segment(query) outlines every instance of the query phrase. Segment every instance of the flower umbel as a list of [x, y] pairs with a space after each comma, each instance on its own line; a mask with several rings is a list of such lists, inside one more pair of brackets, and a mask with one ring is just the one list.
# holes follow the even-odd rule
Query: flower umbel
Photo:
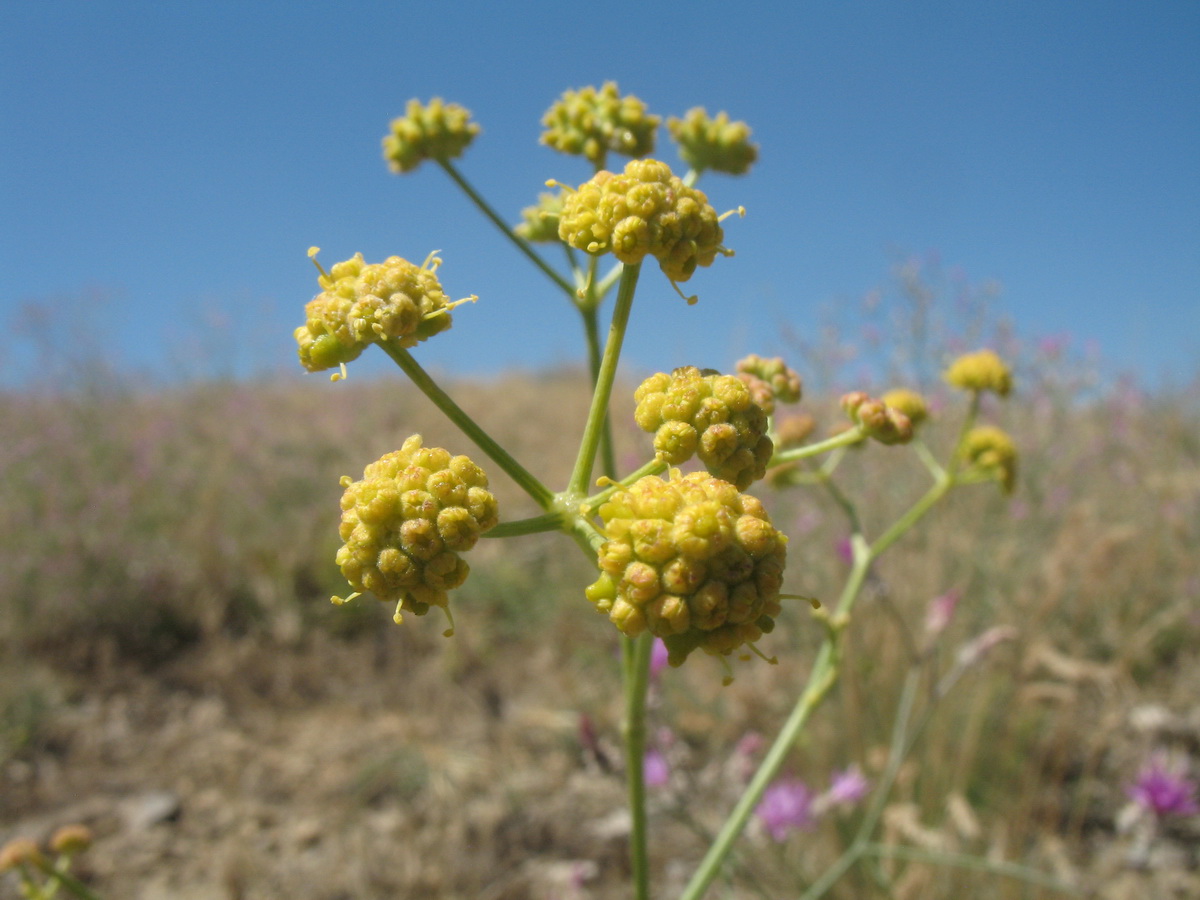
[[1004, 398], [1010, 393], [1012, 386], [1011, 370], [993, 350], [986, 349], [961, 356], [953, 362], [943, 375], [948, 384], [961, 389], [979, 392], [990, 391]]
[[767, 434], [767, 414], [755, 400], [749, 387], [737, 377], [687, 366], [675, 369], [671, 374], [657, 373], [643, 382], [635, 392], [635, 420], [641, 429], [655, 434], [654, 445], [658, 457], [671, 465], [680, 465], [696, 454], [711, 474], [730, 482], [742, 491], [763, 477], [774, 448]]
[[[359, 252], [353, 258], [336, 264], [327, 273], [319, 266], [318, 284], [325, 289], [306, 305], [306, 324], [294, 331], [300, 362], [310, 372], [334, 368], [356, 359], [369, 344], [393, 341], [407, 349], [452, 326], [450, 310], [462, 302], [448, 300], [435, 274], [441, 260], [431, 253], [420, 267], [396, 255], [379, 264], [367, 264]], [[317, 249], [313, 248], [309, 253], [314, 260]]]
[[782, 611], [779, 600], [786, 557], [786, 537], [774, 529], [760, 500], [740, 492], [729, 482], [700, 472], [683, 476], [673, 469], [667, 481], [650, 475], [614, 495], [598, 509], [607, 539], [597, 554], [601, 575], [586, 591], [587, 598], [627, 636], [634, 637], [647, 630], [664, 640], [671, 666], [679, 666], [696, 648], [723, 656], [773, 630], [775, 617]]
[[608, 151], [636, 158], [653, 152], [656, 133], [661, 117], [647, 114], [645, 103], [633, 95], [620, 96], [616, 82], [606, 82], [599, 91], [590, 85], [577, 91], [567, 90], [545, 113], [542, 122], [546, 129], [541, 138], [542, 143], [564, 153], [584, 156], [598, 168], [603, 167]]
[[470, 122], [470, 112], [458, 104], [446, 104], [439, 98], [433, 98], [428, 105], [422, 105], [419, 100], [413, 99], [408, 102], [405, 115], [392, 121], [391, 132], [382, 139], [383, 154], [393, 172], [401, 173], [410, 172], [426, 159], [447, 160], [458, 157], [481, 131], [480, 125]]
[[978, 426], [967, 433], [963, 440], [960, 453], [965, 462], [984, 476], [993, 478], [999, 482], [1006, 493], [1011, 493], [1015, 485], [1017, 466], [1017, 449], [1006, 432], [993, 426]]
[[683, 119], [671, 117], [668, 121], [668, 130], [679, 146], [680, 155], [687, 164], [697, 171], [711, 170], [737, 175], [745, 174], [758, 157], [758, 146], [749, 141], [751, 128], [743, 121], [731, 122], [727, 113], [722, 111], [713, 119], [702, 106], [690, 109]]
[[[402, 608], [423, 616], [431, 606], [447, 607], [448, 591], [464, 583], [470, 568], [459, 554], [472, 548], [482, 534], [498, 523], [497, 501], [487, 489], [487, 475], [466, 456], [453, 456], [442, 448], [423, 448], [421, 436], [413, 435], [397, 450], [368, 465], [360, 482], [343, 476], [342, 518], [339, 533], [345, 544], [337, 553], [337, 565], [356, 592], [372, 592], [383, 602], [396, 603], [395, 620], [400, 623]], [[332, 598], [336, 604], [353, 598]]]
[[722, 245], [724, 234], [717, 214], [703, 193], [687, 186], [661, 161], [646, 159], [630, 161], [621, 175], [603, 170], [565, 196], [559, 226], [559, 237], [573, 247], [592, 254], [612, 252], [619, 261], [628, 265], [640, 264], [648, 254], [657, 259], [662, 270], [673, 282], [686, 282], [698, 267], [710, 265], [718, 254], [731, 255]]

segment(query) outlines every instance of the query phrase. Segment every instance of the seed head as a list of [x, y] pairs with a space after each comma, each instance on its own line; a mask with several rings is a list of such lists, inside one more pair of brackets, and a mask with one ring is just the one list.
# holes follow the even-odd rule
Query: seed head
[[339, 535], [345, 543], [335, 558], [345, 578], [357, 592], [372, 592], [382, 601], [396, 604], [395, 620], [400, 622], [402, 608], [423, 616], [431, 606], [447, 607], [448, 591], [464, 583], [470, 568], [460, 555], [474, 546], [479, 537], [499, 521], [496, 500], [488, 490], [487, 475], [466, 456], [453, 456], [442, 448], [423, 448], [421, 436], [413, 435], [398, 449], [366, 467], [362, 481], [341, 480], [345, 490], [341, 502], [342, 514]]
[[673, 117], [668, 120], [667, 127], [673, 139], [678, 143], [680, 155], [687, 164], [699, 172], [709, 169], [736, 175], [744, 174], [758, 157], [758, 146], [750, 142], [751, 130], [744, 121], [731, 122], [727, 113], [722, 111], [713, 119], [702, 106], [689, 110], [683, 119]]
[[773, 630], [786, 559], [786, 537], [774, 529], [760, 501], [739, 491], [727, 481], [700, 472], [682, 476], [676, 468], [666, 480], [650, 475], [614, 495], [598, 509], [607, 539], [597, 554], [601, 575], [586, 591], [587, 598], [625, 634], [634, 637], [647, 630], [664, 640], [671, 666], [679, 666], [696, 648], [723, 656]]
[[755, 400], [749, 387], [737, 377], [686, 366], [674, 370], [671, 374], [657, 373], [642, 383], [635, 392], [635, 421], [645, 431], [655, 433], [654, 446], [659, 458], [671, 465], [679, 465], [697, 455], [712, 475], [730, 482], [740, 491], [763, 477], [775, 447], [767, 434], [767, 414]]
[[434, 98], [424, 107], [419, 100], [413, 99], [408, 102], [405, 115], [391, 121], [391, 133], [382, 138], [383, 156], [394, 173], [410, 172], [426, 159], [447, 160], [458, 157], [481, 131], [480, 125], [469, 121], [470, 112], [458, 104], [446, 104], [439, 98]]
[[623, 264], [637, 265], [648, 255], [657, 259], [662, 270], [674, 283], [687, 281], [698, 266], [710, 266], [718, 253], [730, 254], [722, 245], [724, 234], [717, 214], [703, 193], [687, 186], [664, 163], [649, 159], [628, 162], [622, 174], [601, 171], [565, 196], [559, 226], [559, 237], [574, 248], [593, 254], [612, 252]]
[[612, 152], [635, 158], [645, 156], [654, 151], [656, 131], [662, 118], [646, 113], [646, 104], [632, 94], [621, 98], [616, 82], [606, 82], [599, 91], [590, 85], [577, 91], [567, 90], [545, 113], [541, 123], [547, 129], [541, 136], [542, 143], [564, 153], [584, 156], [598, 168], [604, 167], [607, 152]]
[[946, 382], [955, 387], [976, 392], [991, 391], [1002, 397], [1008, 396], [1012, 387], [1011, 370], [995, 352], [989, 349], [984, 349], [979, 351], [961, 356], [952, 363], [943, 376]]

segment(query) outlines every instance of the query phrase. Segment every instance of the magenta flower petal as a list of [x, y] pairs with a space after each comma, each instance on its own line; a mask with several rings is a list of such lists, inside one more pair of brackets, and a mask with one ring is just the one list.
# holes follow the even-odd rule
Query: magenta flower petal
[[792, 830], [810, 830], [816, 822], [812, 807], [813, 795], [803, 782], [794, 778], [781, 778], [772, 783], [766, 790], [756, 809], [756, 814], [772, 838], [778, 842], [784, 841]]

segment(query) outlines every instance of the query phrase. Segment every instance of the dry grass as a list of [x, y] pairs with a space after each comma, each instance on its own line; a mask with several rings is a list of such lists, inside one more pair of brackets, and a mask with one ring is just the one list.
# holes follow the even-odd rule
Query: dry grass
[[[110, 897], [624, 897], [621, 830], [615, 744], [620, 718], [612, 634], [580, 597], [590, 569], [571, 542], [544, 537], [485, 542], [471, 554], [473, 574], [457, 598], [458, 636], [444, 642], [439, 623], [412, 618], [397, 630], [374, 604], [334, 609], [337, 482], [417, 432], [457, 453], [473, 450], [401, 381], [202, 384], [167, 390], [0, 396], [6, 438], [0, 449], [0, 635], [4, 656], [0, 708], [0, 838], [74, 814], [94, 822], [101, 837], [87, 872]], [[927, 693], [962, 643], [996, 624], [1013, 625], [1020, 635], [967, 674], [936, 710], [903, 772], [886, 822], [895, 839], [1015, 860], [1115, 893], [1125, 843], [1115, 828], [1125, 785], [1152, 744], [1171, 744], [1200, 756], [1200, 615], [1200, 416], [1193, 399], [1111, 391], [1085, 400], [1072, 383], [1027, 380], [1015, 402], [991, 410], [1022, 448], [1021, 488], [1011, 500], [988, 484], [961, 491], [882, 560], [849, 633], [844, 678], [795, 751], [790, 769], [816, 786], [853, 761], [876, 777], [906, 671], [915, 666]], [[747, 732], [773, 733], [803, 680], [820, 634], [799, 608], [764, 643], [780, 665], [737, 664], [735, 684], [722, 690], [719, 669], [702, 661], [666, 675], [652, 712], [675, 767], [672, 784], [655, 799], [653, 839], [657, 882], [676, 885], [728, 808], [732, 749]], [[566, 372], [452, 386], [457, 399], [551, 487], [565, 483], [588, 396], [582, 378]], [[795, 489], [770, 498], [775, 520], [790, 536], [788, 589], [832, 600], [846, 572], [834, 549], [847, 530], [836, 506], [821, 493]], [[779, 896], [822, 870], [853, 823], [852, 815], [780, 848], [752, 835], [739, 854], [733, 896]], [[924, 488], [927, 476], [908, 452], [873, 447], [848, 459], [837, 476], [876, 533]], [[978, 872], [895, 863], [893, 896], [1026, 898], [1058, 895]], [[182, 797], [181, 817], [140, 833], [116, 812], [125, 794], [158, 786]], [[952, 588], [965, 595], [934, 656], [914, 662], [927, 601]], [[495, 484], [507, 519], [534, 511], [507, 483]], [[833, 892], [838, 897], [890, 896], [856, 875]], [[619, 425], [621, 456], [631, 462], [646, 442]], [[1198, 864], [1194, 850], [1161, 870], [1181, 873]], [[580, 742], [581, 716], [594, 726], [598, 743]], [[1170, 714], [1145, 726], [1150, 703]], [[949, 440], [949, 428], [929, 435], [935, 448]]]

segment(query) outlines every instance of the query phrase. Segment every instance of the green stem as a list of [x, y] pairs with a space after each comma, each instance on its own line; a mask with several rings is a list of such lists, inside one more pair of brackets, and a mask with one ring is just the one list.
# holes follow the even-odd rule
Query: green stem
[[654, 638], [648, 631], [634, 639], [626, 638], [622, 640], [626, 715], [625, 752], [629, 806], [631, 814], [630, 855], [636, 900], [649, 900], [649, 875], [648, 834], [645, 796], [644, 765], [646, 742], [646, 702], [649, 684], [650, 660]]
[[585, 496], [607, 415], [611, 393], [615, 378], [622, 345], [629, 318], [641, 265], [625, 266], [621, 279], [608, 337], [596, 380], [593, 396], [578, 455], [567, 489], [567, 495], [580, 497]]
[[59, 883], [82, 900], [100, 900], [99, 896], [88, 888], [76, 878], [64, 870], [57, 868], [48, 859], [38, 858], [31, 861], [35, 866], [49, 878]]
[[576, 296], [576, 289], [559, 273], [546, 263], [527, 241], [513, 231], [510, 227], [469, 183], [449, 160], [439, 158], [438, 163], [489, 220], [531, 261], [562, 290], [572, 298]]
[[860, 442], [863, 438], [863, 431], [861, 426], [856, 426], [846, 431], [818, 443], [807, 445], [776, 453], [769, 462], [770, 467], [807, 458], [831, 451], [840, 447], [849, 446]]
[[565, 521], [564, 515], [560, 510], [533, 517], [514, 521], [502, 522], [481, 536], [485, 538], [505, 538], [552, 531], [564, 531]]
[[[580, 310], [584, 323], [588, 352], [590, 373], [594, 390], [599, 378], [602, 360], [599, 341], [598, 305], [591, 305], [587, 308]], [[603, 473], [611, 478], [616, 478], [616, 465], [611, 418], [606, 409], [600, 439], [600, 449]]]
[[382, 342], [378, 345], [395, 361], [415, 385], [461, 430], [475, 443], [545, 510], [549, 511], [554, 507], [555, 498], [552, 492], [533, 475], [525, 469], [444, 392], [418, 363], [406, 349], [389, 342]]

